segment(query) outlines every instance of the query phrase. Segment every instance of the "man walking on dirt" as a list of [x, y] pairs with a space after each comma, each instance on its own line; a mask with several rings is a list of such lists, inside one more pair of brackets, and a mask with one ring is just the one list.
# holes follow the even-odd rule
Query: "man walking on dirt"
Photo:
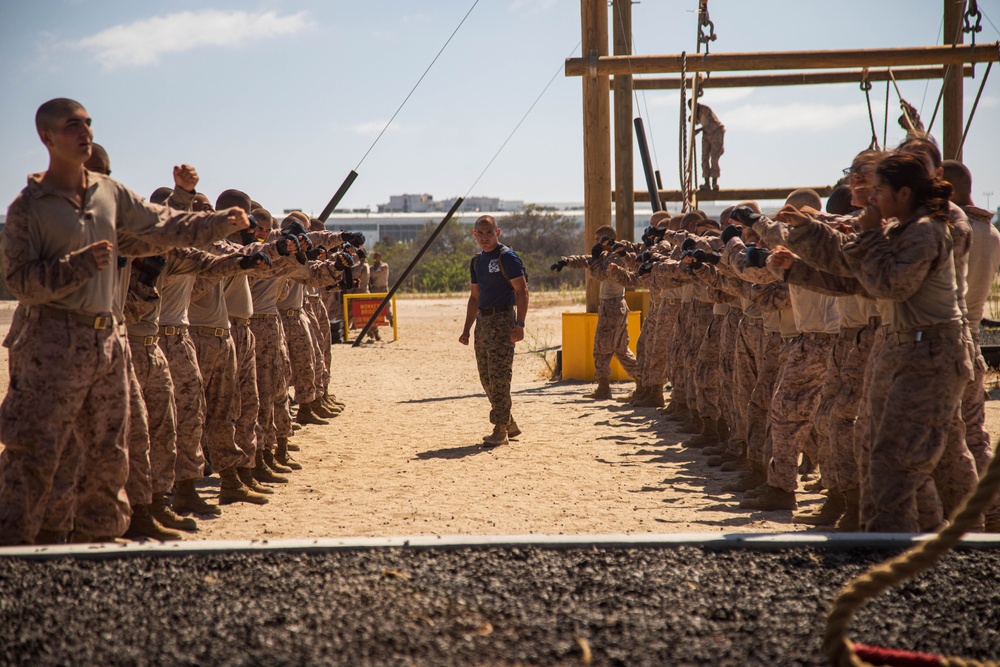
[[525, 318], [528, 306], [528, 293], [525, 270], [520, 259], [513, 250], [499, 243], [500, 231], [493, 216], [485, 215], [477, 219], [472, 233], [483, 251], [471, 259], [471, 289], [465, 324], [458, 342], [468, 346], [472, 323], [476, 323], [474, 346], [480, 379], [491, 405], [490, 420], [494, 427], [493, 433], [484, 438], [484, 446], [496, 446], [508, 444], [508, 437], [515, 437], [521, 432], [511, 417], [511, 401], [510, 390], [515, 343], [524, 339]]

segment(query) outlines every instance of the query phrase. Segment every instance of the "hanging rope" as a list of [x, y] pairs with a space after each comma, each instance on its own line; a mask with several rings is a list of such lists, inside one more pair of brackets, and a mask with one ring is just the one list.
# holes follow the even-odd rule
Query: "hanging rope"
[[[848, 584], [835, 600], [827, 619], [823, 643], [824, 651], [834, 667], [871, 667], [870, 663], [862, 661], [846, 634], [855, 611], [866, 601], [930, 568], [956, 544], [966, 532], [976, 527], [983, 512], [1000, 489], [1000, 457], [994, 457], [973, 493], [960, 508], [949, 525], [930, 540], [874, 567]], [[940, 664], [944, 667], [1000, 667], [1000, 663], [993, 661], [982, 662], [955, 658], [941, 658]]]
[[976, 112], [987, 80], [994, 62], [990, 60], [975, 99], [973, 107], [971, 110], [964, 129], [960, 145], [954, 157], [956, 160], [961, 155], [971, 124]]
[[872, 134], [869, 149], [879, 150], [879, 146], [876, 127], [874, 122], [874, 118], [871, 104], [870, 93], [872, 85], [869, 79], [869, 71], [867, 67], [862, 70], [862, 79], [860, 85], [861, 90], [865, 93], [870, 124]]
[[887, 129], [888, 125], [890, 84], [888, 78], [886, 82], [885, 105], [885, 109], [882, 142], [883, 146], [887, 145]]
[[686, 52], [681, 51], [681, 58], [680, 81], [681, 79], [680, 92], [679, 167], [680, 185], [682, 193], [682, 213], [687, 212], [690, 193], [688, 189], [687, 168], [687, 97], [686, 90], [687, 86], [686, 73]]

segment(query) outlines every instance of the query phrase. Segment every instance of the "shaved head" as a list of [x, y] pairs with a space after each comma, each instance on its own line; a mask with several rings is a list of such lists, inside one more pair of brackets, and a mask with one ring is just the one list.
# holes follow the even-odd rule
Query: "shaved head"
[[111, 173], [110, 159], [106, 150], [100, 144], [92, 143], [92, 149], [91, 156], [84, 165], [86, 169], [109, 176]]
[[818, 210], [822, 210], [822, 201], [819, 195], [814, 190], [807, 188], [800, 188], [790, 193], [786, 199], [785, 205], [791, 205], [797, 208], [808, 206]]
[[216, 203], [216, 209], [221, 211], [233, 207], [237, 207], [248, 213], [252, 210], [251, 198], [245, 193], [239, 190], [233, 189], [224, 190], [217, 198]]
[[66, 98], [56, 98], [43, 103], [36, 112], [35, 120], [36, 130], [40, 133], [44, 130], [50, 131], [55, 129], [59, 121], [68, 116], [78, 111], [85, 110], [82, 104], [73, 100]]

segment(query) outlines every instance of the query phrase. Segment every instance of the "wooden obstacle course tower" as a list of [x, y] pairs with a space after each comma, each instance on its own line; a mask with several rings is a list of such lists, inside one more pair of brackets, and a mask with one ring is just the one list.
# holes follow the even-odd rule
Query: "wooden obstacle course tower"
[[[998, 61], [998, 43], [964, 45], [962, 26], [967, 0], [944, 0], [944, 46], [812, 51], [695, 54], [685, 55], [631, 55], [631, 0], [611, 0], [615, 55], [608, 55], [609, 8], [607, 0], [581, 0], [582, 56], [565, 60], [565, 75], [582, 77], [583, 111], [585, 240], [588, 248], [600, 224], [611, 224], [613, 198], [617, 203], [616, 228], [620, 239], [633, 239], [635, 201], [650, 201], [648, 192], [634, 190], [633, 164], [632, 89], [680, 89], [681, 79], [633, 79], [634, 74], [672, 74], [686, 70], [685, 87], [714, 87], [807, 85], [861, 80], [865, 68], [886, 68], [868, 73], [870, 80], [886, 80], [889, 67], [897, 80], [944, 78], [942, 146], [944, 157], [962, 160], [964, 76], [972, 74], [966, 64]], [[788, 188], [697, 190], [692, 195], [703, 200], [782, 199], [797, 186]], [[695, 79], [700, 73], [772, 71], [776, 70], [802, 70], [806, 72], [712, 77], [705, 83]], [[614, 151], [615, 177], [614, 196], [611, 183], [611, 77], [614, 77]], [[598, 283], [587, 277], [587, 312], [596, 312], [599, 302]], [[675, 191], [659, 191], [660, 201], [682, 201], [684, 193]], [[830, 187], [818, 187], [820, 194], [829, 194]]]

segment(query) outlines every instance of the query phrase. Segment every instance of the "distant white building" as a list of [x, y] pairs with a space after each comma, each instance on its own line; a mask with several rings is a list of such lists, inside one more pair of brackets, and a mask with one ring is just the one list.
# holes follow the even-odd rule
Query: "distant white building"
[[378, 213], [419, 213], [436, 211], [441, 210], [439, 206], [434, 200], [432, 195], [428, 194], [405, 194], [390, 196], [390, 200], [388, 204], [382, 204], [378, 205]]

